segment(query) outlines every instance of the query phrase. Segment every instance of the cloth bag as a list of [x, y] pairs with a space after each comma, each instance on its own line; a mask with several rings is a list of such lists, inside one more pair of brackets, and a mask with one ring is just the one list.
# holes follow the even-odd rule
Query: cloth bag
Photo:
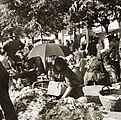
[[63, 95], [66, 89], [66, 87], [64, 83], [63, 82], [51, 81], [50, 80], [48, 87], [47, 95], [48, 94], [49, 95], [58, 96]]

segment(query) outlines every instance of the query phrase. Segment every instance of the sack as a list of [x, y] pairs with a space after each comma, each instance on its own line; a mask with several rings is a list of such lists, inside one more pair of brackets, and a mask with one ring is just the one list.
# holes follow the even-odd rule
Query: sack
[[50, 95], [58, 96], [63, 95], [66, 89], [66, 87], [63, 82], [50, 81], [48, 87], [48, 89], [47, 94]]

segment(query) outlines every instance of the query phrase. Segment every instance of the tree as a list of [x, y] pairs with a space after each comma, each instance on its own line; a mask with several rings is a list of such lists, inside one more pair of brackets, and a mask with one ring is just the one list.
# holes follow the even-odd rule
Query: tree
[[117, 20], [119, 24], [120, 28], [121, 26], [121, 1], [119, 0], [109, 0], [111, 1], [105, 0], [98, 0], [101, 1], [108, 10], [108, 11], [112, 13], [112, 21]]
[[[6, 15], [7, 16], [9, 17], [7, 18], [5, 22], [5, 26], [3, 27], [2, 28], [4, 34], [7, 27], [8, 31], [10, 27], [14, 30], [16, 31], [16, 28], [21, 31], [22, 31], [27, 34], [25, 35], [33, 36], [41, 34], [39, 33], [43, 34], [46, 32], [56, 33], [59, 31], [63, 30], [65, 25], [66, 25], [64, 22], [64, 17], [67, 12], [73, 1], [74, 0], [67, 1], [69, 0], [0, 0], [0, 2], [1, 4], [6, 6], [6, 12], [8, 9], [9, 13], [8, 11]], [[8, 22], [8, 21], [12, 21], [13, 22]], [[2, 26], [2, 22], [0, 25]], [[11, 13], [12, 15], [12, 16], [10, 15]], [[2, 15], [1, 18], [3, 18]], [[2, 14], [3, 15], [4, 17], [4, 14]]]
[[82, 25], [80, 26], [84, 25], [88, 25], [86, 26], [90, 29], [95, 26], [95, 23], [98, 23], [105, 28], [107, 35], [108, 33], [108, 27], [110, 23], [110, 16], [112, 15], [112, 11], [111, 13], [108, 8], [104, 6], [104, 4], [96, 0], [76, 0], [72, 5], [70, 9], [70, 21], [75, 22], [73, 23], [78, 23], [82, 22]]

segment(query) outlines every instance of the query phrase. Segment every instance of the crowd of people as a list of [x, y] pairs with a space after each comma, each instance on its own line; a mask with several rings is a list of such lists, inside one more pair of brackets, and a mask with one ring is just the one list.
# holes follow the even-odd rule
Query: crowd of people
[[22, 79], [27, 78], [29, 85], [31, 85], [35, 82], [36, 82], [39, 75], [40, 77], [42, 73], [43, 74], [51, 81], [51, 80], [61, 82], [66, 86], [66, 89], [63, 95], [60, 96], [60, 99], [70, 96], [77, 98], [84, 95], [83, 90], [82, 92], [82, 87], [86, 85], [103, 85], [110, 86], [114, 83], [119, 82], [121, 81], [120, 76], [120, 66], [119, 45], [119, 40], [117, 36], [111, 35], [107, 37], [109, 40], [109, 49], [103, 50], [99, 52], [101, 53], [97, 53], [96, 47], [97, 41], [94, 41], [94, 39], [91, 39], [89, 44], [87, 47], [82, 45], [78, 48], [77, 49], [76, 44], [72, 40], [70, 44], [68, 40], [66, 45], [70, 50], [71, 51], [69, 55], [65, 57], [51, 56], [44, 62], [46, 62], [46, 66], [44, 66], [43, 62], [41, 57], [36, 57], [29, 59], [27, 57], [28, 54], [32, 48], [32, 47], [28, 48], [28, 52], [25, 52], [25, 44], [23, 44], [17, 37], [13, 38], [13, 36], [9, 36], [9, 40], [1, 49], [1, 57], [2, 59], [0, 63], [0, 97], [0, 102], [2, 109], [3, 109], [6, 120], [17, 120], [17, 117], [15, 113], [14, 107], [10, 99], [8, 91], [9, 87], [9, 81], [11, 77], [11, 81], [15, 84], [19, 83], [20, 85], [22, 80]]

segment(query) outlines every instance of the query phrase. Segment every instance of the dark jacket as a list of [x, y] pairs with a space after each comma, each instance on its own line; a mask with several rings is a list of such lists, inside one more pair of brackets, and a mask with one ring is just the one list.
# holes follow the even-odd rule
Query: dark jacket
[[14, 60], [16, 58], [14, 58], [16, 53], [18, 50], [22, 50], [23, 49], [25, 45], [19, 40], [11, 40], [13, 41], [9, 41], [9, 42], [5, 44], [3, 48], [6, 53], [7, 51], [7, 55], [10, 57], [12, 57], [10, 58]]
[[5, 88], [3, 89], [8, 90], [8, 86], [9, 78], [9, 74], [5, 68], [0, 61], [0, 87]]
[[89, 43], [87, 50], [88, 50], [88, 55], [92, 55], [96, 56], [97, 55], [97, 51], [96, 44], [94, 42], [90, 42], [92, 43]]

